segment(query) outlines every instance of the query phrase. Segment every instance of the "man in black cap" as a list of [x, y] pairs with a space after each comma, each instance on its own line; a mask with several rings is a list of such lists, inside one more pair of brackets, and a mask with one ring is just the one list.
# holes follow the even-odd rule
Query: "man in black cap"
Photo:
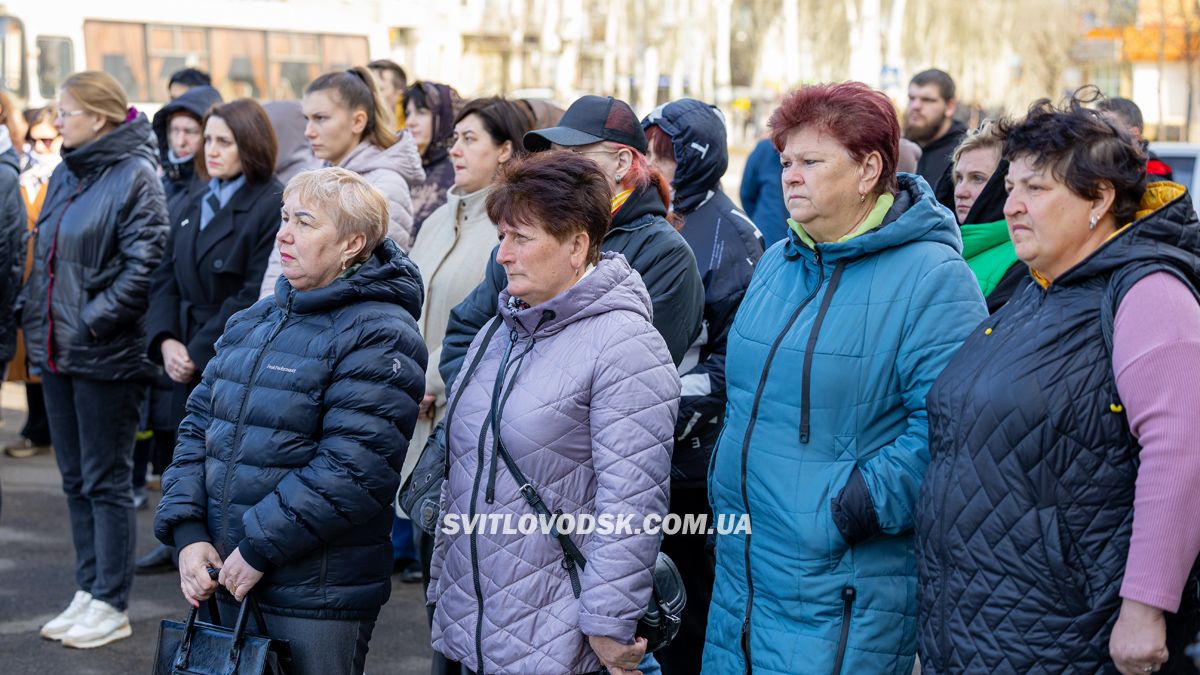
[[[653, 303], [653, 324], [665, 340], [676, 365], [680, 364], [700, 333], [704, 304], [704, 290], [694, 257], [686, 241], [667, 220], [669, 188], [661, 174], [651, 168], [645, 155], [648, 144], [639, 120], [628, 104], [612, 97], [584, 96], [569, 107], [556, 127], [528, 132], [522, 142], [533, 153], [553, 148], [569, 150], [594, 160], [608, 179], [613, 193], [612, 224], [601, 246], [603, 251], [621, 252], [642, 277]], [[497, 313], [497, 296], [507, 285], [507, 277], [493, 254], [482, 283], [451, 312], [439, 367], [445, 382], [453, 383], [474, 335]]]

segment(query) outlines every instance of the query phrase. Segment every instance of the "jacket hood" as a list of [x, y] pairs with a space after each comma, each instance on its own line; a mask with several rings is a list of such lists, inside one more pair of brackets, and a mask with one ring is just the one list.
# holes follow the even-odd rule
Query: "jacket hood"
[[[888, 249], [920, 241], [943, 244], [961, 254], [962, 248], [961, 232], [954, 215], [934, 198], [933, 191], [925, 180], [917, 174], [899, 173], [898, 177], [899, 189], [893, 205], [886, 214], [882, 225], [848, 241], [816, 244], [824, 260], [850, 259], [863, 257]], [[814, 256], [814, 251], [804, 244], [790, 228], [784, 252], [788, 260]]]
[[1068, 286], [1080, 283], [1099, 275], [1109, 273], [1128, 266], [1143, 264], [1164, 264], [1175, 270], [1191, 284], [1194, 290], [1200, 291], [1200, 224], [1190, 196], [1182, 185], [1168, 182], [1157, 182], [1149, 185], [1144, 195], [1135, 221], [1120, 230], [1089, 257], [1056, 279], [1052, 286]]
[[150, 122], [144, 114], [139, 112], [133, 120], [123, 123], [114, 130], [95, 140], [80, 147], [68, 149], [64, 147], [62, 151], [63, 162], [68, 170], [78, 178], [83, 178], [131, 156], [143, 158], [154, 164], [157, 159], [157, 144], [153, 135]]
[[675, 210], [684, 215], [694, 210], [720, 188], [720, 181], [728, 167], [727, 133], [724, 120], [718, 108], [695, 99], [685, 98], [664, 104], [649, 114], [642, 122], [643, 129], [653, 125], [660, 127], [671, 139], [677, 167], [673, 181]]
[[411, 188], [418, 187], [423, 183], [425, 176], [420, 155], [411, 133], [405, 130], [400, 135], [396, 143], [384, 150], [366, 140], [362, 142], [346, 157], [341, 166], [349, 170], [362, 174], [378, 170], [392, 171], [401, 176]]
[[511, 296], [506, 288], [499, 295], [499, 313], [508, 328], [539, 339], [555, 334], [571, 323], [590, 317], [620, 310], [632, 311], [649, 321], [653, 318], [651, 300], [640, 275], [630, 267], [623, 255], [613, 252], [603, 252], [597, 266], [573, 286], [554, 298], [538, 306], [513, 309], [510, 305]]
[[651, 184], [643, 188], [634, 191], [625, 202], [612, 216], [612, 222], [606, 237], [615, 231], [620, 230], [632, 231], [646, 227], [652, 222], [654, 217], [666, 218], [668, 212], [655, 185]]
[[154, 116], [152, 126], [158, 144], [159, 156], [164, 169], [169, 165], [168, 152], [170, 148], [167, 136], [167, 129], [170, 117], [177, 112], [186, 112], [202, 122], [208, 109], [214, 105], [223, 101], [221, 94], [214, 88], [210, 86], [197, 86], [189, 89], [182, 95], [164, 105]]
[[[968, 213], [963, 224], [991, 223], [1006, 219], [1003, 210], [1008, 195], [1004, 185], [1010, 163], [1002, 158], [995, 170]], [[953, 202], [951, 202], [951, 210], [953, 213]]]
[[285, 308], [292, 294], [292, 308], [296, 313], [308, 314], [329, 311], [359, 302], [375, 301], [396, 304], [408, 311], [416, 319], [420, 318], [424, 292], [419, 269], [400, 249], [396, 243], [386, 238], [374, 250], [371, 256], [352, 275], [337, 278], [327, 286], [307, 291], [296, 291], [282, 274], [276, 282], [275, 299], [278, 306]]
[[302, 112], [301, 104], [296, 101], [273, 101], [263, 104], [275, 132], [278, 144], [278, 152], [275, 170], [281, 181], [286, 183], [285, 177], [289, 178], [296, 173], [321, 166], [321, 161], [314, 156], [309, 143], [304, 134], [306, 122]]

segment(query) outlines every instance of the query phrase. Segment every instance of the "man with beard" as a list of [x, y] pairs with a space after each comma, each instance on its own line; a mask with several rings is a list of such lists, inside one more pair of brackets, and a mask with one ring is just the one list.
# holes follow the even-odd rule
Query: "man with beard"
[[917, 74], [910, 82], [908, 90], [908, 104], [904, 120], [904, 137], [920, 145], [923, 151], [918, 163], [917, 173], [924, 177], [931, 187], [935, 187], [951, 163], [953, 151], [962, 140], [967, 130], [963, 123], [954, 119], [957, 104], [954, 80], [945, 72], [937, 69], [930, 69]]

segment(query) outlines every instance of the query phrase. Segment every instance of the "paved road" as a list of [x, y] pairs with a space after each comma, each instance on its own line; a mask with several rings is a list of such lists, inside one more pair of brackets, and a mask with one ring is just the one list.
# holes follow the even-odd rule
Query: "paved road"
[[[0, 673], [7, 675], [100, 675], [150, 672], [160, 619], [186, 617], [186, 606], [179, 592], [177, 575], [135, 576], [130, 609], [134, 637], [97, 650], [79, 651], [62, 647], [59, 643], [41, 639], [37, 632], [40, 625], [66, 606], [75, 590], [73, 578], [73, 551], [70, 541], [66, 505], [53, 456], [44, 455], [19, 461], [0, 454], [0, 485], [3, 491], [3, 505], [0, 511]], [[390, 602], [383, 608], [373, 636], [367, 661], [368, 674], [424, 675], [429, 672], [429, 636], [418, 584], [402, 584], [396, 579]], [[24, 393], [20, 385], [5, 383], [0, 398], [3, 407], [0, 445], [15, 439], [24, 417]], [[147, 551], [152, 545], [153, 503], [150, 509], [138, 513], [137, 552]]]

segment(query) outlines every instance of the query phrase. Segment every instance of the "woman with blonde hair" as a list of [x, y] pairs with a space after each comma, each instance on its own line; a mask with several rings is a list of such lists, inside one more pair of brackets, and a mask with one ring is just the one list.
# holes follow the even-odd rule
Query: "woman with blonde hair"
[[[392, 502], [423, 392], [427, 353], [414, 320], [422, 308], [419, 270], [386, 235], [387, 208], [384, 196], [359, 176], [339, 167], [299, 173], [283, 192], [282, 223], [277, 235], [284, 271], [272, 297], [232, 316], [200, 381], [188, 402], [173, 461], [164, 476], [162, 500], [155, 518], [155, 535], [165, 544], [178, 547], [182, 594], [195, 607], [218, 592], [222, 618], [231, 624], [238, 611], [230, 605], [253, 590], [265, 615], [264, 634], [291, 641], [294, 674], [349, 675], [362, 673], [368, 644], [379, 610], [390, 595]], [[218, 583], [211, 580], [206, 568], [221, 568]]]
[[53, 173], [36, 228], [33, 269], [21, 295], [23, 327], [31, 365], [40, 370], [55, 452], [67, 498], [76, 557], [76, 593], [68, 608], [42, 627], [41, 634], [75, 648], [95, 648], [132, 635], [126, 611], [132, 577], [135, 525], [131, 475], [135, 433], [147, 384], [157, 371], [147, 356], [144, 320], [152, 270], [159, 264], [167, 231], [167, 211], [162, 186], [156, 172], [156, 147], [149, 119], [128, 105], [125, 93], [110, 75], [95, 70], [74, 74], [62, 84], [55, 123], [63, 138], [63, 162]]

